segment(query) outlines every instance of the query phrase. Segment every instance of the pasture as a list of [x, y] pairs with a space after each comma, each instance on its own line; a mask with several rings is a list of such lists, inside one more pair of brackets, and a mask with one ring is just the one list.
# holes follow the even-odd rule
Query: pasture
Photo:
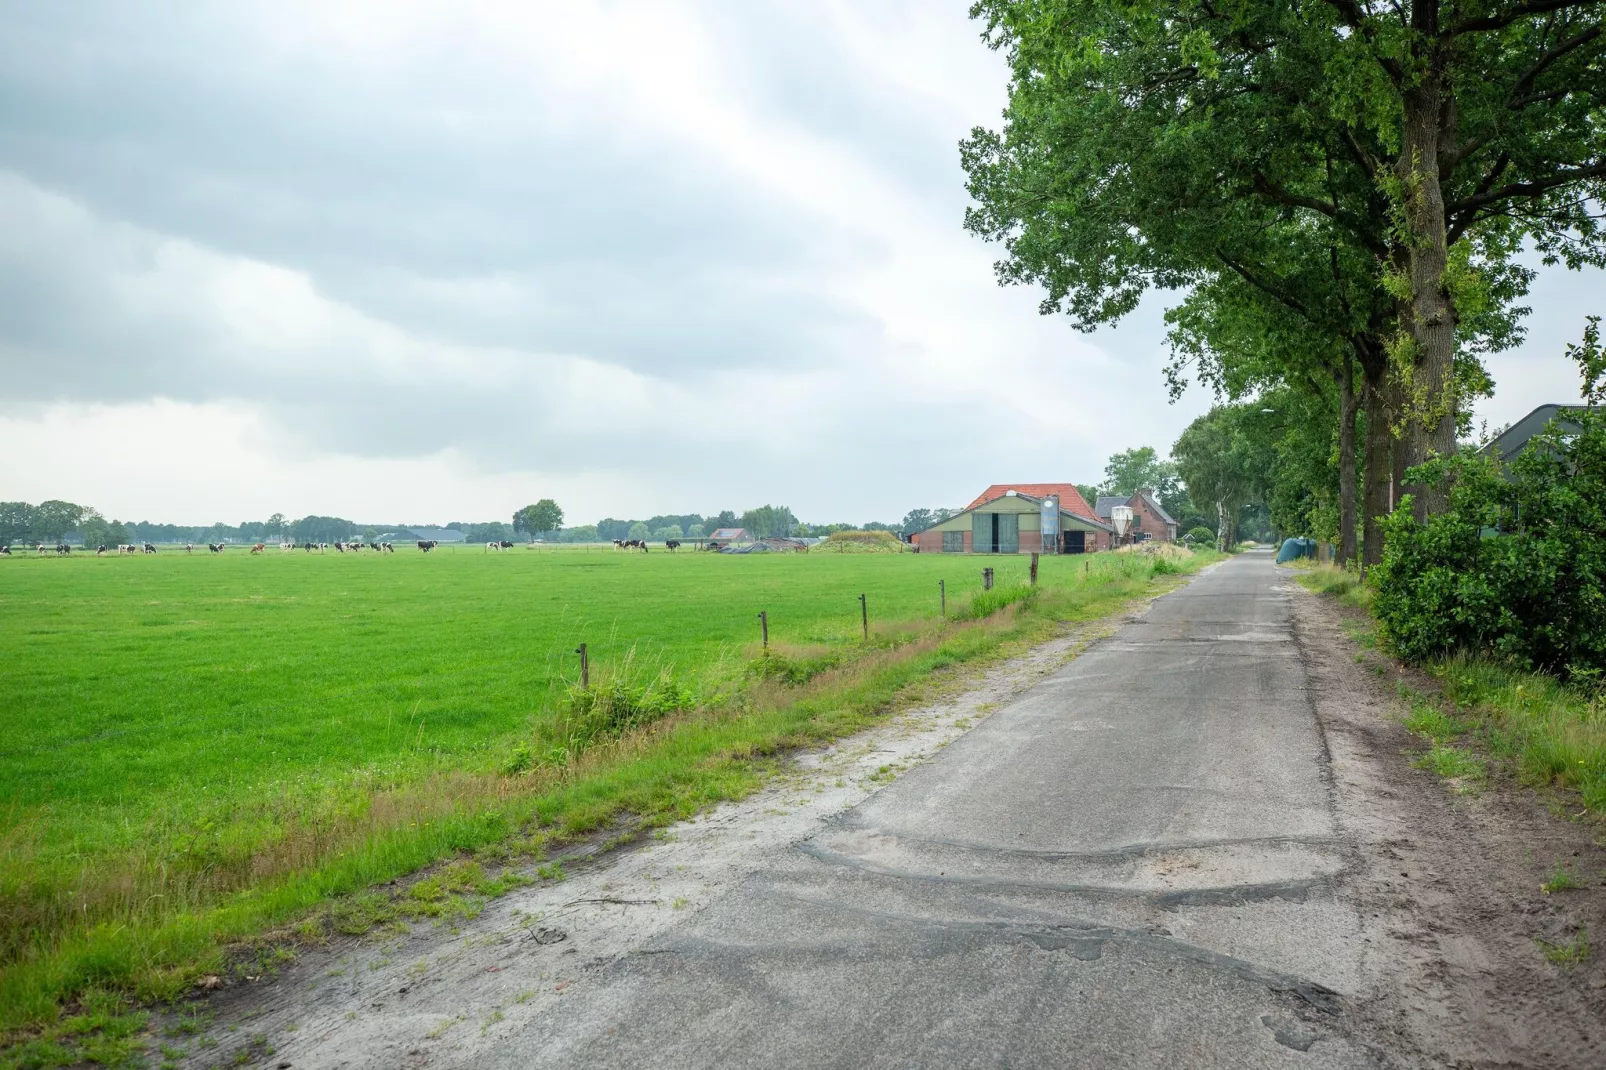
[[[619, 808], [648, 809], [673, 781], [680, 813], [742, 789], [744, 772], [714, 760], [743, 748], [771, 749], [831, 705], [884, 705], [890, 691], [942, 664], [986, 653], [1020, 628], [1010, 611], [969, 630], [938, 620], [938, 580], [946, 581], [951, 616], [980, 591], [982, 565], [996, 567], [1001, 591], [1026, 581], [1026, 560], [932, 555], [729, 555], [566, 549], [485, 553], [479, 546], [420, 553], [410, 546], [393, 554], [220, 554], [0, 559], [0, 800], [0, 1031], [48, 1019], [62, 1000], [96, 984], [157, 996], [185, 982], [198, 955], [343, 892], [405, 873], [451, 852], [504, 842], [556, 821], [580, 830]], [[722, 709], [705, 729], [686, 723], [676, 750], [622, 752], [556, 771], [531, 768], [530, 742], [569, 705], [582, 641], [598, 678], [649, 680], [670, 673], [696, 709]], [[871, 689], [852, 701], [816, 687], [812, 712], [768, 720], [743, 690], [751, 685], [762, 609], [776, 647], [849, 662], [881, 651], [886, 671], [842, 683]], [[1041, 619], [1105, 613], [1150, 586], [1150, 566], [1129, 554], [1042, 559]], [[874, 635], [861, 639], [859, 594], [866, 594]], [[765, 710], [786, 703], [772, 688]]]

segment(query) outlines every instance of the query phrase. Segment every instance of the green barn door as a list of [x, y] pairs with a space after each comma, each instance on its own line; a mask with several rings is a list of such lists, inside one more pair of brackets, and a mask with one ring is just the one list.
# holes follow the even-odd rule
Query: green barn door
[[994, 522], [996, 514], [978, 512], [973, 514], [972, 553], [994, 553], [995, 535], [995, 526]]
[[1019, 552], [1019, 515], [1010, 513], [997, 514], [998, 524], [997, 552], [1001, 553], [1014, 554]]

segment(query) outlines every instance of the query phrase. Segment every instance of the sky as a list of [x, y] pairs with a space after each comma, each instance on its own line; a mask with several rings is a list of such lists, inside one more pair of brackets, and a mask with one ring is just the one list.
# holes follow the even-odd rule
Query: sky
[[[868, 0], [437, 3], [4, 3], [0, 20], [0, 500], [67, 498], [121, 519], [203, 524], [311, 514], [415, 523], [499, 519], [537, 498], [556, 498], [569, 522], [784, 504], [811, 521], [896, 520], [912, 507], [961, 505], [994, 481], [1097, 481], [1110, 453], [1138, 445], [1165, 448], [1213, 399], [1198, 387], [1171, 405], [1163, 384], [1165, 295], [1152, 295], [1122, 325], [1086, 335], [1037, 312], [1038, 292], [995, 284], [996, 249], [967, 234], [957, 143], [974, 125], [996, 126], [1007, 88], [1002, 59], [982, 46], [964, 0]], [[1606, 291], [1601, 275], [1552, 269], [1536, 280], [1526, 343], [1488, 361], [1499, 390], [1476, 414], [1495, 426], [1578, 391], [1563, 350]]]

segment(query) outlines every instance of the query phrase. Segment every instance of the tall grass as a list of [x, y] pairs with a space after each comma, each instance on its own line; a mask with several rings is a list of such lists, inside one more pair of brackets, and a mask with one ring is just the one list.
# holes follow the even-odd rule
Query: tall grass
[[[1503, 666], [1488, 656], [1462, 654], [1424, 666], [1440, 682], [1450, 713], [1422, 701], [1414, 702], [1406, 725], [1432, 742], [1435, 748], [1429, 764], [1436, 768], [1451, 761], [1444, 753], [1454, 739], [1474, 739], [1494, 758], [1527, 783], [1549, 785], [1576, 792], [1584, 808], [1595, 813], [1606, 811], [1606, 693], [1596, 682], [1564, 684], [1552, 676]], [[1372, 592], [1355, 574], [1330, 566], [1307, 566], [1299, 570], [1299, 583], [1358, 609], [1370, 609]]]
[[[523, 651], [572, 642], [573, 624], [534, 633], [515, 617], [489, 671], [520, 684], [494, 692], [529, 711], [512, 722], [486, 715], [479, 733], [460, 716], [446, 737], [426, 731], [421, 698], [397, 714], [363, 710], [375, 690], [360, 662], [326, 680], [305, 671], [301, 688], [270, 687], [242, 717], [240, 698], [254, 696], [251, 663], [266, 657], [246, 641], [230, 650], [151, 646], [138, 621], [152, 612], [146, 586], [84, 572], [112, 593], [89, 606], [118, 657], [244, 663], [221, 676], [233, 686], [174, 692], [164, 716], [174, 731], [140, 736], [160, 772], [149, 793], [50, 793], [50, 750], [0, 756], [0, 773], [28, 792], [9, 792], [0, 831], [0, 1033], [37, 1026], [86, 993], [111, 989], [142, 999], [166, 999], [218, 964], [225, 945], [315, 912], [333, 900], [467, 851], [487, 859], [539, 854], [556, 839], [588, 832], [627, 812], [655, 823], [752, 791], [777, 749], [827, 739], [866, 724], [905, 687], [942, 668], [988, 657], [1047, 636], [1060, 621], [1100, 617], [1150, 589], [1150, 567], [1116, 554], [1049, 562], [1037, 592], [1016, 597], [1025, 562], [997, 561], [1004, 585], [968, 599], [963, 621], [937, 618], [933, 580], [945, 570], [976, 569], [975, 561], [921, 561], [922, 555], [818, 561], [797, 557], [641, 564], [639, 559], [531, 554], [533, 578], [499, 568], [497, 557], [447, 559], [467, 570], [442, 584], [436, 561], [352, 595], [353, 571], [321, 574], [276, 599], [281, 612], [264, 622], [249, 591], [218, 610], [183, 602], [186, 585], [217, 582], [183, 578], [202, 561], [175, 561], [168, 594], [182, 603], [168, 615], [182, 619], [245, 620], [240, 638], [271, 642], [286, 619], [316, 629], [327, 602], [308, 596], [329, 584], [340, 607], [362, 617], [382, 615], [387, 598], [406, 598], [410, 583], [435, 585], [434, 618], [452, 617], [454, 600], [490, 598], [467, 584], [490, 575], [490, 591], [524, 600], [563, 579], [550, 562], [630, 571], [609, 628], [588, 625], [616, 655], [594, 666], [591, 689], [546, 665], [550, 686], [530, 687]], [[698, 584], [714, 585], [703, 606], [741, 605], [729, 615], [745, 631], [748, 605], [791, 605], [783, 638], [767, 663], [755, 639], [731, 643], [721, 617], [699, 628], [696, 647], [619, 645], [627, 623], [651, 632], [654, 597], [632, 597], [649, 576], [691, 601]], [[369, 731], [371, 758], [359, 747], [294, 746], [302, 715], [288, 702], [305, 692], [321, 711]], [[375, 636], [440, 658], [440, 638], [413, 644], [416, 617], [403, 613]], [[213, 759], [190, 745], [195, 723], [222, 735], [216, 755], [260, 751], [260, 766]], [[124, 746], [114, 719], [70, 745], [83, 757]], [[867, 588], [878, 620], [865, 642], [848, 591]], [[456, 647], [465, 669], [486, 664], [481, 623]], [[46, 673], [32, 671], [23, 692], [47, 707], [57, 693]], [[585, 572], [568, 577], [596, 600], [608, 586]], [[465, 673], [450, 676], [436, 702], [449, 706]], [[829, 617], [808, 618], [803, 608], [823, 591]], [[73, 590], [72, 574], [62, 572], [35, 585]], [[84, 684], [76, 675], [60, 692], [64, 711]], [[286, 570], [319, 567], [299, 558], [259, 564]], [[62, 835], [74, 821], [99, 828], [94, 837]], [[161, 664], [139, 663], [125, 673], [168, 673]], [[164, 693], [136, 680], [136, 694]], [[15, 585], [0, 592], [18, 608]], [[416, 660], [393, 662], [416, 674]]]

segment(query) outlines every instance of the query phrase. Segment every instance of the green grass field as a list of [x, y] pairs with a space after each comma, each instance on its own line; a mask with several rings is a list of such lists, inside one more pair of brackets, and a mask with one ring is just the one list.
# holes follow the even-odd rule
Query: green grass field
[[[732, 556], [520, 548], [501, 555], [472, 550], [386, 555], [183, 555], [0, 560], [0, 800], [0, 1033], [50, 1020], [68, 1000], [99, 985], [157, 998], [181, 987], [221, 944], [299, 916], [314, 905], [455, 853], [514, 843], [537, 851], [546, 837], [593, 827], [621, 810], [673, 816], [750, 789], [756, 772], [743, 758], [851, 728], [932, 669], [986, 654], [1011, 639], [1039, 637], [1054, 621], [1107, 613], [1155, 583], [1149, 564], [1128, 554], [1043, 559], [1041, 596], [968, 625], [938, 619], [938, 579], [947, 581], [949, 616], [964, 616], [989, 563], [1007, 604], [1026, 578], [1027, 561], [901, 554]], [[557, 724], [570, 723], [577, 643], [586, 642], [598, 686], [672, 678], [675, 709], [649, 732], [628, 719], [592, 753], [547, 757]], [[772, 642], [795, 666], [836, 667], [813, 679], [755, 677], [759, 610], [768, 612]], [[874, 636], [860, 639], [859, 594], [867, 595]]]

